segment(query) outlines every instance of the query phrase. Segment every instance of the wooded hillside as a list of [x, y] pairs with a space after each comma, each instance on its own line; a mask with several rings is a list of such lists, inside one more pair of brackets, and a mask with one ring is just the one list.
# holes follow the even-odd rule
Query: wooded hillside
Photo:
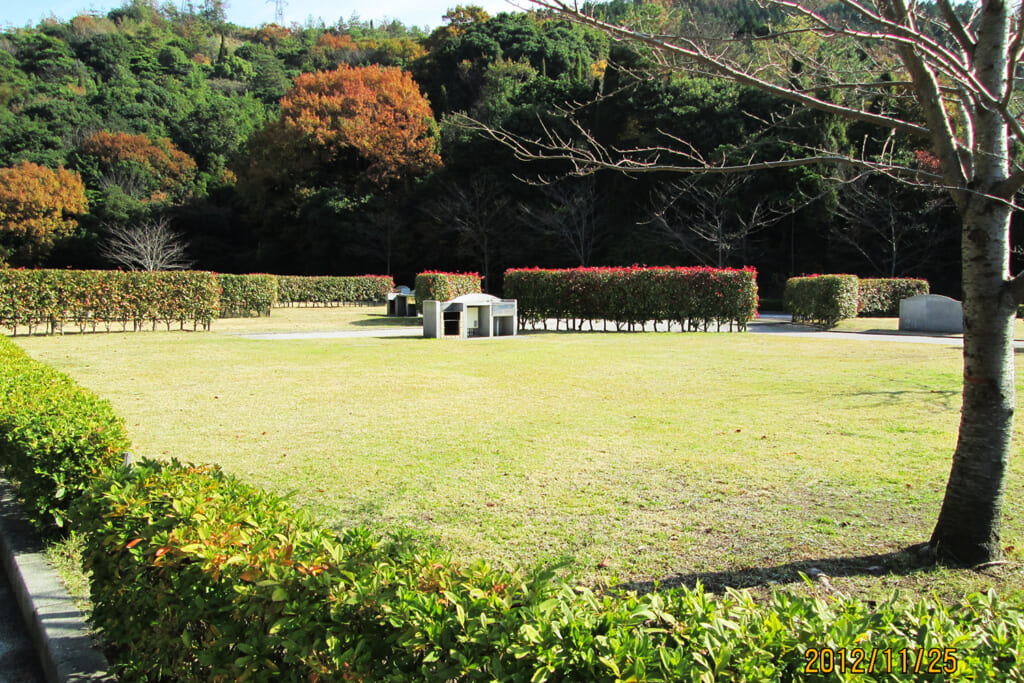
[[[693, 177], [657, 173], [628, 176], [610, 171], [572, 178], [558, 162], [518, 162], [508, 149], [460, 125], [461, 115], [529, 137], [546, 127], [569, 139], [580, 134], [559, 110], [572, 107], [589, 135], [610, 149], [652, 148], [669, 142], [664, 133], [699, 143], [698, 153], [709, 159], [798, 156], [807, 148], [839, 147], [874, 156], [895, 155], [926, 166], [934, 161], [921, 141], [889, 137], [712, 78], [652, 76], [650, 59], [581, 26], [534, 13], [488, 15], [474, 6], [453, 8], [442, 26], [429, 34], [402, 24], [352, 21], [328, 25], [240, 27], [226, 22], [219, 2], [186, 12], [148, 0], [134, 0], [118, 10], [0, 32], [0, 167], [11, 181], [0, 192], [0, 261], [12, 266], [111, 267], [103, 246], [112, 234], [147, 225], [169, 225], [181, 237], [194, 267], [221, 271], [311, 274], [390, 273], [402, 284], [424, 268], [479, 271], [489, 290], [499, 291], [507, 267], [650, 264], [756, 266], [763, 295], [778, 295], [787, 276], [815, 272], [927, 277], [934, 291], [958, 295], [958, 220], [944, 195], [877, 176], [851, 180], [849, 172], [820, 165], [739, 176]], [[752, 62], [769, 60], [754, 37], [777, 19], [748, 1], [615, 2], [593, 6], [606, 20], [648, 14], [732, 36], [734, 48]], [[25, 162], [82, 179], [88, 206], [63, 194], [40, 208], [40, 169]], [[840, 65], [872, 57], [825, 41], [815, 47], [820, 58]], [[20, 217], [30, 203], [34, 224], [56, 226], [47, 233], [25, 229]], [[914, 107], [896, 93], [878, 109]], [[832, 91], [837, 99], [853, 96], [834, 84], [807, 84]]]

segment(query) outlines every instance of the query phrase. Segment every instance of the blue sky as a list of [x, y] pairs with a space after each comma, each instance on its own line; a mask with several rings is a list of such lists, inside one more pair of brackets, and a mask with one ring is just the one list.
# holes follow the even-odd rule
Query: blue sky
[[[493, 15], [503, 11], [516, 11], [516, 7], [506, 0], [287, 0], [284, 13], [286, 23], [304, 23], [311, 18], [315, 21], [322, 18], [327, 25], [334, 25], [339, 18], [350, 19], [354, 13], [364, 20], [397, 19], [408, 25], [436, 27], [442, 24], [441, 18], [448, 9], [459, 4], [479, 5]], [[94, 12], [102, 14], [125, 3], [120, 0], [0, 0], [0, 25], [19, 27], [33, 25], [51, 15], [66, 21], [81, 13]], [[239, 25], [253, 27], [274, 21], [274, 0], [227, 0], [228, 20]], [[203, 0], [193, 0], [193, 4], [201, 5]], [[183, 0], [170, 0], [176, 4], [181, 4]], [[526, 7], [529, 2], [518, 3]]]

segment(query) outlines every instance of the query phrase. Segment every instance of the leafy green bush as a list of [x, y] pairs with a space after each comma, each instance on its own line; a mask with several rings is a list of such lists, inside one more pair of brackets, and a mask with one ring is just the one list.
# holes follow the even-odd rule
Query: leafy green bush
[[449, 301], [462, 295], [482, 292], [482, 277], [476, 273], [451, 273], [431, 271], [427, 271], [417, 275], [414, 282], [414, 288], [418, 303], [429, 300], [444, 301]]
[[784, 291], [784, 306], [786, 311], [792, 314], [794, 322], [805, 321], [825, 327], [831, 327], [841, 320], [858, 316], [859, 292], [858, 278], [853, 275], [815, 275], [791, 278], [787, 281]]
[[605, 320], [631, 326], [653, 321], [675, 321], [684, 329], [707, 330], [713, 325], [737, 324], [742, 331], [756, 314], [757, 300], [756, 270], [749, 268], [741, 270], [702, 268], [655, 268], [634, 266], [621, 268], [583, 268], [559, 270], [531, 269], [510, 269], [504, 274], [505, 295], [518, 301], [520, 324], [545, 322], [549, 318], [570, 320], [575, 328], [578, 321]]
[[747, 592], [730, 591], [722, 599], [684, 588], [641, 595], [619, 591], [595, 592], [542, 571], [524, 574], [479, 563], [460, 565], [441, 554], [401, 539], [384, 539], [360, 530], [331, 533], [281, 501], [210, 467], [145, 461], [132, 472], [115, 471], [98, 480], [74, 512], [87, 534], [86, 560], [93, 572], [94, 621], [109, 644], [123, 681], [199, 681], [222, 680], [525, 681], [847, 680], [835, 674], [837, 655], [848, 672], [866, 669], [872, 658], [874, 675], [857, 680], [1016, 680], [1024, 673], [1018, 652], [1024, 639], [1024, 613], [1019, 605], [1002, 604], [993, 596], [970, 596], [951, 608], [930, 599], [908, 604], [894, 599], [875, 606], [854, 599], [802, 597], [779, 591], [760, 604]]
[[41, 327], [48, 333], [61, 332], [65, 324], [75, 324], [81, 332], [94, 331], [102, 324], [109, 331], [111, 324], [119, 324], [124, 331], [130, 322], [137, 332], [148, 323], [155, 327], [159, 322], [169, 326], [177, 322], [182, 329], [187, 323], [207, 329], [218, 313], [219, 291], [216, 274], [198, 271], [144, 272], [0, 269], [0, 327], [11, 328], [16, 335], [20, 326], [26, 327], [30, 334]]
[[63, 374], [30, 358], [6, 338], [0, 337], [0, 473], [14, 482], [31, 518], [42, 527], [63, 526], [70, 503], [78, 497], [100, 470], [120, 462], [129, 445], [123, 425], [107, 403], [78, 386]]
[[278, 276], [263, 274], [236, 275], [232, 274], [218, 274], [218, 281], [221, 287], [220, 300], [220, 318], [260, 316], [270, 316], [272, 308], [277, 301], [278, 289]]
[[901, 300], [930, 292], [929, 282], [922, 279], [859, 279], [859, 306], [858, 317], [893, 317], [899, 315], [899, 305]]
[[366, 275], [362, 276], [318, 276], [314, 277], [298, 276], [278, 276], [278, 302], [282, 305], [315, 305], [332, 306], [348, 304], [367, 304], [384, 302], [395, 287], [392, 276]]

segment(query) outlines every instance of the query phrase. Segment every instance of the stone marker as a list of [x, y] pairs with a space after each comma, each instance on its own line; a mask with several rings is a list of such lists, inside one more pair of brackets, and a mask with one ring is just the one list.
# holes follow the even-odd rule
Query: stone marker
[[915, 296], [901, 301], [899, 309], [900, 316], [899, 327], [900, 331], [912, 331], [946, 333], [963, 333], [963, 312], [961, 302], [951, 298], [939, 295], [928, 294]]

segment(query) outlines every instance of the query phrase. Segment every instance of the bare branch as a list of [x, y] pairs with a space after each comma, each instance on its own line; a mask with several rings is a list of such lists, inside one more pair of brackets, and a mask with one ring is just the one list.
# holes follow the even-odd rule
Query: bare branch
[[560, 0], [529, 0], [534, 4], [546, 9], [560, 13], [575, 21], [595, 27], [617, 38], [641, 42], [659, 53], [691, 59], [701, 66], [738, 83], [750, 86], [779, 97], [821, 111], [873, 124], [886, 129], [895, 129], [912, 136], [929, 137], [929, 129], [906, 120], [840, 105], [811, 95], [794, 88], [779, 85], [758, 77], [708, 50], [691, 39], [679, 36], [674, 43], [649, 34], [605, 22], [590, 16]]
[[183, 239], [181, 234], [170, 229], [168, 220], [162, 217], [158, 219], [147, 221], [135, 227], [120, 225], [108, 228], [108, 234], [100, 250], [101, 256], [113, 263], [134, 270], [152, 271], [157, 270], [178, 270], [188, 268], [193, 262], [187, 258], [187, 244]]
[[950, 30], [968, 59], [972, 58], [976, 43], [975, 38], [968, 33], [967, 29], [960, 20], [949, 0], [938, 0], [938, 5]]

